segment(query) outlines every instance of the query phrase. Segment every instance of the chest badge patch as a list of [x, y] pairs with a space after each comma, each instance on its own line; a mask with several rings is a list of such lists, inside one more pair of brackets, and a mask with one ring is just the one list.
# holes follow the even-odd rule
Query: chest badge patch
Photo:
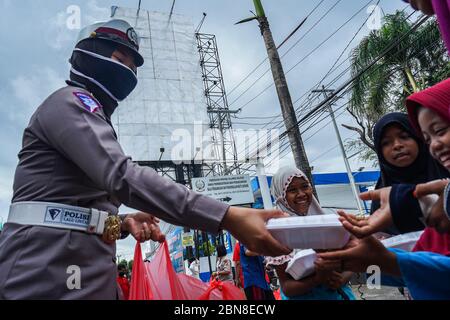
[[79, 92], [75, 92], [74, 95], [80, 100], [82, 104], [88, 111], [92, 113], [96, 111], [101, 108], [99, 104], [90, 96], [84, 93]]

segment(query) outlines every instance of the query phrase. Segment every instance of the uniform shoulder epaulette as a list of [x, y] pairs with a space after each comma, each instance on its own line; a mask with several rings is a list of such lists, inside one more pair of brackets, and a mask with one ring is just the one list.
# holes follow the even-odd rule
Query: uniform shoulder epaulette
[[77, 91], [72, 93], [80, 100], [80, 101], [85, 109], [86, 109], [90, 112], [93, 113], [100, 109], [101, 107], [100, 105], [93, 97], [86, 93]]

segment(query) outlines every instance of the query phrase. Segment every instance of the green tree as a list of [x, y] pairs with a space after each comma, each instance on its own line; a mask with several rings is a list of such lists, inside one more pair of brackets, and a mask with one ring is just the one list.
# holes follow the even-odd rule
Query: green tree
[[128, 269], [128, 262], [124, 259], [123, 259], [118, 263], [118, 267], [126, 267], [124, 268]]
[[199, 244], [199, 248], [203, 254], [203, 256], [212, 256], [215, 254], [216, 248], [213, 243], [209, 240], [204, 242], [200, 245]]
[[130, 273], [131, 273], [133, 265], [133, 260], [130, 260], [128, 263], [128, 269]]
[[357, 126], [343, 125], [345, 128], [358, 132], [359, 138], [351, 141], [346, 145], [349, 150], [357, 153], [362, 160], [376, 161], [375, 151], [372, 132], [375, 124], [384, 114], [396, 111], [405, 111], [404, 102], [407, 96], [432, 85], [450, 76], [450, 66], [446, 49], [440, 37], [438, 26], [434, 19], [425, 23], [413, 32], [408, 33], [412, 28], [412, 24], [402, 11], [391, 15], [385, 15], [382, 29], [373, 31], [361, 41], [351, 54], [351, 66], [352, 76], [356, 75], [376, 58], [380, 56], [394, 41], [404, 34], [409, 33], [399, 44], [382, 57], [380, 61], [355, 81], [352, 87], [350, 102], [347, 110], [356, 121]]

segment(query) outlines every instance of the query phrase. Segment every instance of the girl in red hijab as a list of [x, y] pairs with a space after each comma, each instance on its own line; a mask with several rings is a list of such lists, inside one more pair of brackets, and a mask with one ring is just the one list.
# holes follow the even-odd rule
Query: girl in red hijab
[[[406, 103], [410, 120], [412, 124], [420, 136], [422, 136], [429, 147], [430, 152], [435, 159], [441, 163], [446, 169], [450, 171], [450, 108], [450, 78], [436, 85], [427, 89], [412, 95], [408, 98]], [[435, 228], [428, 227], [423, 234], [412, 251], [427, 251], [450, 256], [450, 233], [438, 233]]]

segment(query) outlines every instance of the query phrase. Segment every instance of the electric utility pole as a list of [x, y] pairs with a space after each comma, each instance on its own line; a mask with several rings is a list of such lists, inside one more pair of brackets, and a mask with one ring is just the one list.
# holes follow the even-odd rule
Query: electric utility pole
[[[358, 210], [358, 215], [363, 215], [364, 213], [358, 191], [353, 174], [351, 168], [350, 164], [347, 157], [342, 139], [340, 132], [338, 128], [336, 120], [332, 106], [333, 102], [331, 99], [328, 104], [328, 110], [333, 123], [336, 135], [340, 148], [341, 152], [346, 168], [347, 173], [351, 187], [353, 195], [354, 195]], [[313, 90], [312, 93], [322, 93], [327, 100], [329, 94], [333, 94], [334, 90], [330, 89], [326, 89], [323, 85], [321, 90]]]
[[[256, 17], [248, 18], [237, 23], [247, 22], [253, 20], [258, 20], [261, 33], [263, 37], [268, 54], [274, 81], [278, 96], [285, 125], [285, 126], [288, 131], [288, 136], [296, 166], [302, 170], [308, 177], [313, 185], [313, 182], [311, 170], [300, 133], [299, 127], [297, 125], [297, 119], [282, 64], [270, 28], [269, 23], [260, 0], [253, 0], [256, 11]], [[313, 193], [317, 194], [315, 188]]]

